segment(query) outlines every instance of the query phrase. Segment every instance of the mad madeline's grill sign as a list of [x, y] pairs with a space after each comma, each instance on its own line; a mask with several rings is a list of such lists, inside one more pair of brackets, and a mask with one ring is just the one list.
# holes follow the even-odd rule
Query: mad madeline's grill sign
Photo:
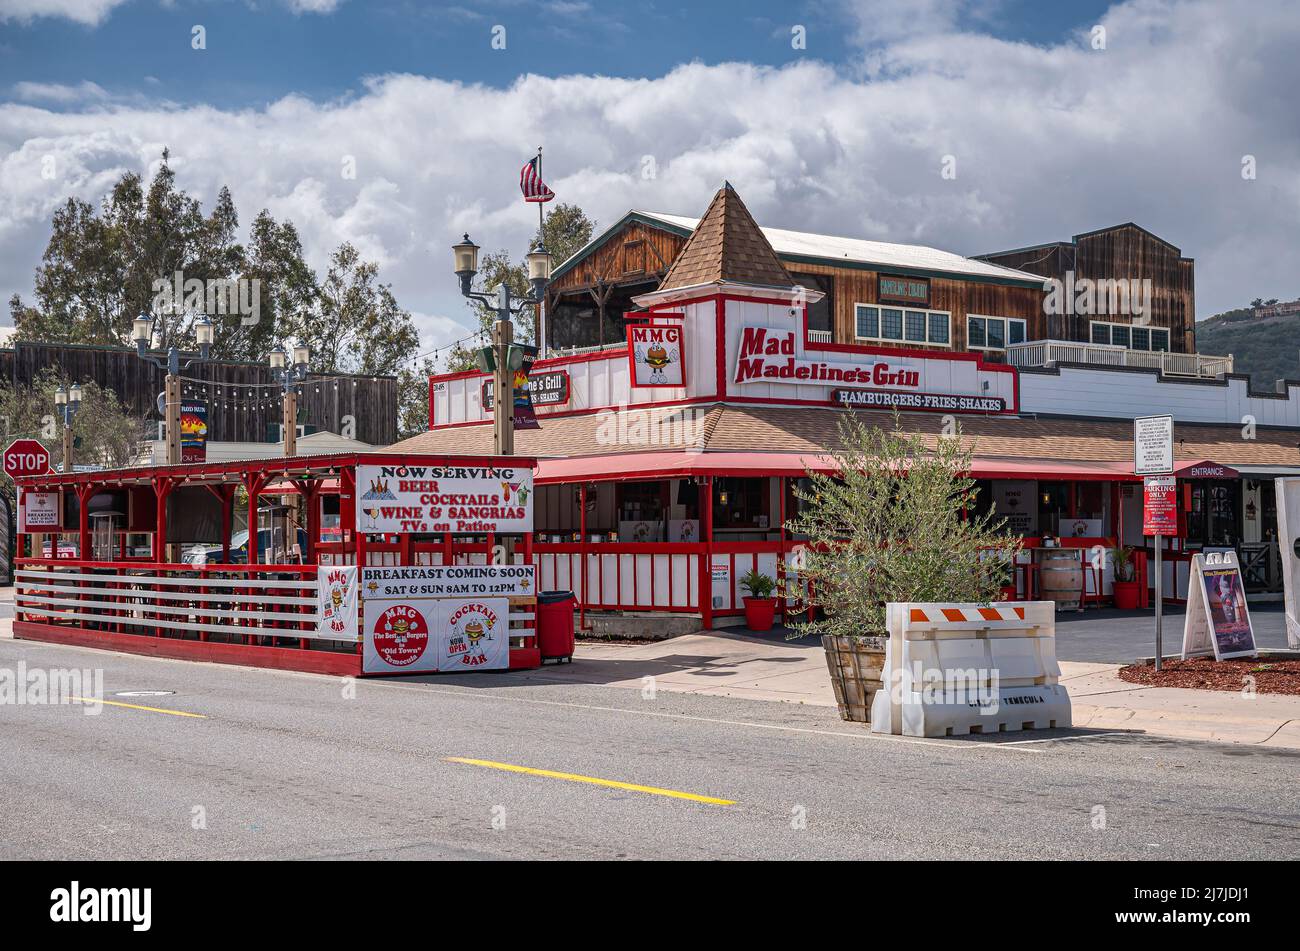
[[[882, 359], [866, 361], [826, 361], [809, 358], [799, 345], [795, 330], [745, 326], [741, 333], [734, 380], [737, 384], [759, 383], [831, 386], [830, 401], [838, 405], [856, 408], [889, 408], [950, 413], [1001, 413], [1007, 411], [1006, 401], [998, 395], [923, 392], [922, 387], [926, 360], [911, 360], [901, 364]], [[947, 372], [942, 377], [950, 387], [955, 382]]]

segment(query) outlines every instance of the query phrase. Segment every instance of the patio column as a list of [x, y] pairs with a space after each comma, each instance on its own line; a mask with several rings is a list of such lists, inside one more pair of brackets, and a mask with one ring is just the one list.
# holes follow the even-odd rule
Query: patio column
[[229, 564], [232, 529], [234, 485], [222, 483], [217, 485], [208, 484], [207, 489], [220, 500], [222, 509], [221, 522], [223, 563]]
[[167, 476], [159, 476], [154, 479], [153, 485], [156, 507], [155, 531], [153, 541], [153, 559], [155, 563], [164, 563], [166, 559], [167, 500], [175, 484], [175, 479]]
[[248, 561], [249, 566], [260, 562], [260, 550], [258, 526], [258, 501], [261, 491], [269, 481], [269, 477], [262, 473], [247, 472], [244, 479], [244, 486], [248, 495], [249, 544]]
[[703, 628], [707, 630], [713, 628], [712, 587], [713, 510], [713, 491], [714, 481], [712, 475], [704, 477], [704, 484], [699, 495], [700, 501], [701, 538], [703, 545], [699, 586], [699, 603]]
[[89, 517], [87, 507], [90, 498], [94, 495], [95, 487], [91, 484], [85, 484], [76, 486], [76, 492], [78, 500], [79, 524], [79, 557], [83, 560], [89, 560], [88, 553], [90, 546]]
[[315, 563], [315, 546], [319, 537], [319, 520], [320, 480], [305, 478], [293, 481], [302, 498], [305, 511], [304, 528], [306, 539], [306, 548], [303, 553], [304, 563]]

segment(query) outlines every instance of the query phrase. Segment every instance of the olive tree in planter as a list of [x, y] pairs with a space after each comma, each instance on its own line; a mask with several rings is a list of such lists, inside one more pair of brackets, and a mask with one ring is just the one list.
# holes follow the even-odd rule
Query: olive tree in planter
[[1005, 533], [1005, 520], [971, 512], [977, 487], [970, 473], [973, 446], [964, 441], [958, 424], [949, 435], [931, 436], [904, 432], [897, 414], [890, 429], [869, 426], [849, 412], [840, 419], [838, 449], [827, 449], [835, 473], [808, 472], [808, 487], [795, 489], [800, 511], [786, 523], [787, 531], [809, 539], [787, 576], [819, 611], [817, 618], [792, 625], [794, 636], [820, 634], [842, 718], [867, 722], [874, 692], [879, 689], [884, 658], [885, 602], [990, 602], [998, 598], [1020, 540]]

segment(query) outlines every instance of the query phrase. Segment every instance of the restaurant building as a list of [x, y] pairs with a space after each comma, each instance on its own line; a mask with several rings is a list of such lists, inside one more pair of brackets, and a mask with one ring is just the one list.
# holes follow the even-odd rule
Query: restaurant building
[[[534, 554], [540, 589], [573, 589], [589, 625], [622, 614], [680, 615], [708, 627], [744, 613], [740, 578], [753, 567], [777, 577], [788, 572], [801, 542], [783, 529], [796, 504], [792, 489], [810, 471], [828, 471], [840, 416], [852, 411], [871, 424], [890, 425], [896, 407], [906, 429], [936, 440], [957, 419], [972, 442], [980, 506], [995, 509], [1025, 541], [1016, 572], [1016, 597], [1037, 597], [1043, 550], [1078, 552], [1081, 606], [1108, 602], [1113, 578], [1110, 550], [1132, 545], [1145, 593], [1155, 580], [1145, 572], [1150, 540], [1141, 536], [1141, 480], [1133, 473], [1132, 418], [1168, 412], [1175, 416], [1181, 534], [1166, 546], [1166, 592], [1183, 599], [1192, 552], [1224, 546], [1239, 550], [1252, 592], [1280, 590], [1272, 477], [1300, 474], [1300, 381], [1260, 393], [1231, 371], [1231, 359], [1172, 350], [1130, 359], [1111, 344], [1070, 355], [1048, 350], [1044, 276], [935, 249], [761, 229], [730, 184], [723, 186], [699, 220], [632, 212], [559, 268], [549, 292], [548, 353], [530, 371], [533, 418], [515, 434], [518, 452], [537, 459]], [[487, 453], [493, 448], [489, 379], [473, 371], [430, 378], [430, 430], [391, 448], [408, 453]]]

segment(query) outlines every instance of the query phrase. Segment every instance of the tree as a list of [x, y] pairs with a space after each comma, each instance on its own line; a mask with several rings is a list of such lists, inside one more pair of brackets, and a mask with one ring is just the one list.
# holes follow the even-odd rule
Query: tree
[[328, 271], [311, 310], [285, 316], [284, 323], [297, 338], [307, 343], [312, 352], [312, 370], [319, 373], [395, 374], [418, 350], [419, 338], [410, 313], [398, 304], [389, 284], [378, 283], [378, 264], [363, 261], [355, 247], [346, 241], [332, 254]]
[[404, 367], [398, 373], [398, 396], [399, 406], [398, 435], [399, 439], [405, 439], [428, 430], [430, 421], [429, 404], [429, 377], [438, 371], [432, 359], [425, 357], [417, 365]]
[[[134, 464], [140, 455], [142, 441], [149, 438], [149, 424], [145, 419], [131, 415], [118, 400], [114, 392], [91, 381], [82, 384], [83, 397], [79, 410], [71, 423], [75, 442], [74, 463], [116, 468]], [[60, 386], [68, 387], [70, 383], [56, 367], [46, 367], [31, 384], [14, 387], [0, 382], [0, 424], [4, 427], [6, 440], [21, 437], [37, 438], [49, 451], [53, 465], [62, 469], [63, 424], [55, 405], [55, 391]]]
[[[839, 425], [840, 449], [827, 453], [834, 459], [835, 476], [808, 471], [809, 488], [794, 490], [801, 511], [786, 523], [787, 531], [809, 538], [798, 571], [798, 585], [811, 584], [809, 601], [824, 612], [822, 618], [793, 626], [797, 637], [810, 633], [858, 637], [885, 634], [885, 602], [988, 602], [996, 598], [1007, 576], [1009, 559], [1021, 542], [1005, 533], [1005, 523], [991, 513], [962, 515], [975, 501], [975, 481], [969, 477], [973, 448], [962, 441], [960, 428], [951, 436], [940, 436], [932, 446], [920, 434], [903, 432], [896, 415], [892, 431], [868, 426], [853, 414], [844, 414]], [[802, 592], [791, 590], [791, 598], [802, 597]]]
[[[551, 210], [533, 237], [530, 249], [540, 242], [545, 245], [556, 265], [563, 263], [590, 241], [595, 225], [577, 205], [560, 203]], [[512, 262], [508, 251], [503, 249], [484, 255], [480, 260], [479, 275], [481, 290], [490, 294], [504, 282], [509, 288], [512, 296], [524, 296], [530, 289], [525, 261]], [[456, 344], [447, 357], [446, 372], [460, 372], [475, 368], [473, 350]], [[478, 326], [489, 341], [496, 312], [478, 302], [473, 302]], [[515, 322], [515, 339], [527, 343], [535, 342], [534, 321], [530, 318]]]
[[[130, 345], [133, 319], [143, 314], [154, 317], [154, 332], [162, 346], [194, 346], [193, 322], [211, 309], [206, 290], [209, 281], [261, 280], [258, 316], [216, 312], [206, 313], [215, 325], [214, 352], [219, 358], [260, 361], [285, 332], [278, 324], [280, 314], [307, 309], [314, 299], [315, 275], [304, 261], [301, 243], [292, 224], [278, 225], [264, 209], [253, 223], [249, 250], [238, 242], [239, 219], [230, 189], [222, 187], [209, 214], [205, 216], [199, 201], [178, 188], [164, 149], [161, 164], [147, 188], [139, 173], [124, 173], [97, 209], [88, 203], [72, 197], [52, 215], [50, 239], [34, 279], [34, 305], [15, 295], [9, 301], [18, 339], [115, 345]], [[172, 289], [177, 271], [184, 281], [199, 280], [206, 291], [193, 299], [182, 298], [175, 307], [160, 305], [158, 281]]]

